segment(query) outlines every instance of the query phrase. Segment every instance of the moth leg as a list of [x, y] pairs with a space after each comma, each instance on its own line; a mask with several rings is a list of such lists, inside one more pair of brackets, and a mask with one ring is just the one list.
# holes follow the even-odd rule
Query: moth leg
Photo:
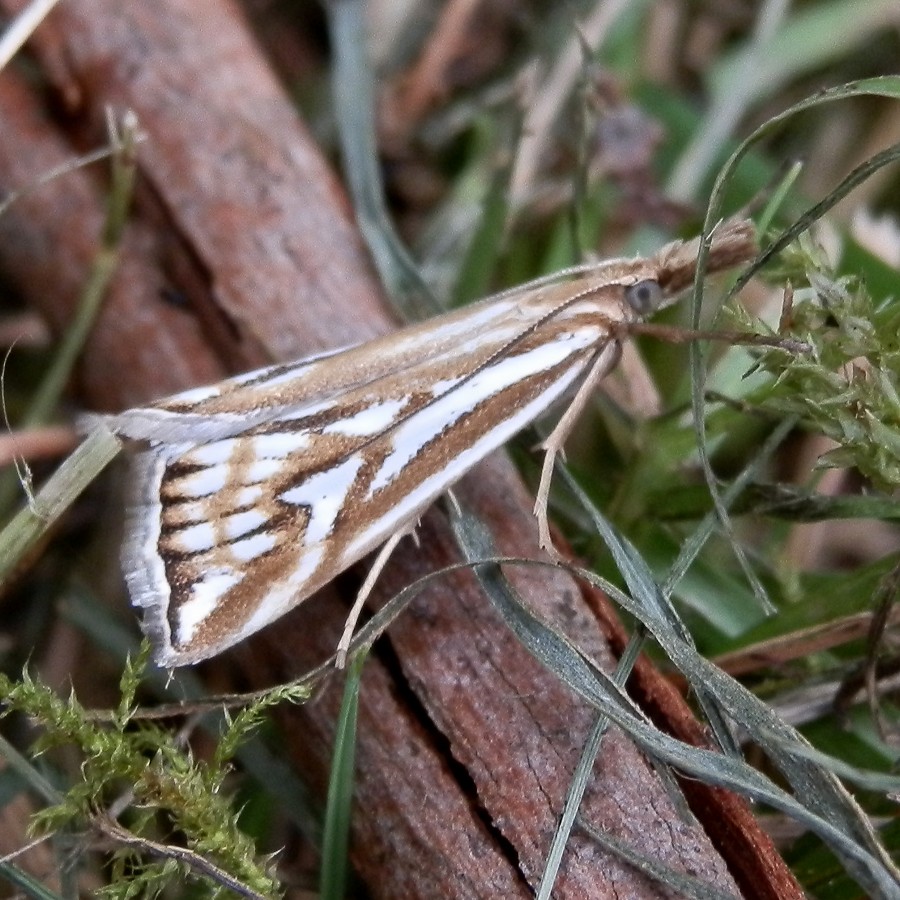
[[447, 497], [452, 504], [457, 514], [462, 515], [462, 509], [458, 500], [451, 487], [447, 489], [446, 494]]
[[380, 549], [358, 593], [353, 606], [346, 620], [345, 626], [336, 651], [336, 667], [342, 670], [345, 666], [350, 643], [359, 617], [363, 607], [375, 584], [393, 552], [403, 537], [415, 533], [415, 525], [410, 525], [393, 534]]
[[599, 355], [570, 403], [552, 431], [540, 446], [545, 452], [540, 479], [533, 511], [538, 523], [539, 545], [552, 557], [559, 560], [562, 556], [554, 547], [550, 533], [548, 513], [549, 491], [556, 459], [558, 455], [564, 455], [564, 445], [570, 434], [575, 423], [586, 406], [598, 383], [616, 364], [620, 355], [620, 347], [617, 341], [610, 341]]

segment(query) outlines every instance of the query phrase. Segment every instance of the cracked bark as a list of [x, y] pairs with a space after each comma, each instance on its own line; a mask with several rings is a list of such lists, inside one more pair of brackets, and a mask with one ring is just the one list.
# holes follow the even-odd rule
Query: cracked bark
[[[71, 0], [57, 8], [32, 42], [31, 51], [51, 90], [45, 95], [7, 71], [0, 75], [0, 170], [4, 184], [20, 186], [80, 148], [100, 142], [103, 105], [134, 108], [149, 139], [139, 148], [141, 183], [120, 269], [78, 372], [78, 394], [90, 408], [113, 410], [274, 359], [286, 359], [385, 332], [392, 327], [339, 185], [274, 79], [237, 9], [229, 2], [121, 4], [106, 0]], [[372, 897], [527, 897], [537, 881], [568, 782], [593, 714], [536, 664], [502, 625], [469, 574], [445, 577], [407, 611], [368, 663], [362, 687], [352, 861]], [[581, 814], [588, 822], [674, 866], [736, 892], [722, 850], [747, 897], [799, 897], [794, 881], [740, 799], [689, 783], [707, 830], [681, 823], [651, 768], [631, 744], [613, 729], [606, 740]], [[57, 332], [65, 327], [91, 257], [103, 207], [101, 177], [95, 171], [74, 173], [22, 199], [0, 223], [0, 261]], [[334, 650], [354, 587], [351, 574], [204, 671], [259, 687], [293, 678]], [[619, 627], [604, 600], [559, 572], [531, 570], [510, 573], [516, 588], [545, 618], [556, 623], [607, 667], [613, 663], [607, 639], [619, 640]], [[538, 557], [531, 501], [505, 458], [497, 455], [473, 472], [458, 493], [490, 526], [501, 554]], [[280, 712], [285, 754], [321, 798], [324, 793], [340, 689], [337, 678], [313, 704]], [[554, 895], [561, 898], [668, 895], [575, 832]], [[439, 514], [429, 513], [422, 524], [420, 549], [404, 541], [376, 590], [383, 599], [414, 578], [459, 558]], [[657, 716], [687, 738], [702, 741], [702, 729], [655, 669], [643, 662], [632, 681]], [[7, 13], [20, 3], [1, 0]]]

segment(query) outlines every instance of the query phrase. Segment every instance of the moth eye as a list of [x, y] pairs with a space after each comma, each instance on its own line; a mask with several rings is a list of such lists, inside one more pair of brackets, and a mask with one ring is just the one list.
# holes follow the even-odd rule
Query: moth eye
[[625, 298], [628, 304], [640, 315], [647, 315], [654, 311], [661, 303], [663, 299], [663, 292], [660, 286], [656, 281], [647, 279], [634, 284], [625, 288]]

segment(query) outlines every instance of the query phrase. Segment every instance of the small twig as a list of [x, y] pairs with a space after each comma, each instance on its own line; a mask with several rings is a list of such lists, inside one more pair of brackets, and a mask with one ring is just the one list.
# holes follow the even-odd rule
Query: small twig
[[[4, 214], [8, 208], [22, 196], [32, 192], [57, 178], [97, 162], [114, 156], [125, 149], [122, 136], [110, 136], [108, 144], [95, 150], [71, 158], [36, 177], [23, 187], [6, 192], [0, 202], [0, 215]], [[133, 138], [134, 144], [140, 143], [146, 137], [141, 133], [136, 133]]]
[[206, 876], [241, 896], [258, 900], [268, 900], [265, 896], [253, 890], [198, 854], [186, 848], [156, 842], [135, 835], [124, 828], [107, 815], [101, 813], [94, 817], [93, 824], [101, 834], [120, 844], [138, 849], [155, 857], [175, 860], [184, 864], [193, 871]]
[[734, 345], [762, 346], [776, 348], [792, 353], [812, 353], [812, 347], [807, 343], [798, 339], [774, 335], [765, 335], [753, 333], [686, 328], [679, 326], [671, 326], [653, 323], [634, 323], [622, 327], [629, 334], [645, 334], [674, 344], [683, 344], [698, 340], [719, 341]]
[[7, 854], [0, 856], [0, 865], [4, 865], [11, 863], [19, 857], [25, 854], [51, 839], [52, 835], [48, 834], [43, 834], [21, 847], [16, 848]]
[[0, 320], [0, 348], [8, 347], [14, 344], [19, 347], [38, 348], [45, 348], [51, 343], [51, 334], [46, 322], [40, 315], [33, 311], [26, 310], [21, 312], [3, 316]]
[[78, 434], [71, 425], [59, 425], [19, 430], [0, 435], [0, 468], [13, 464], [18, 460], [33, 460], [59, 457], [72, 451], [79, 442]]

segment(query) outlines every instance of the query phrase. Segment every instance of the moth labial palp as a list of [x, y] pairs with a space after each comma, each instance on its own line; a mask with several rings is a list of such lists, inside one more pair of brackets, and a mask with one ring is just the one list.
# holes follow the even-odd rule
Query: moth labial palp
[[[122, 565], [133, 604], [143, 609], [143, 627], [153, 643], [156, 662], [171, 668], [211, 657], [269, 624], [368, 553], [409, 533], [421, 514], [471, 468], [567, 395], [574, 397], [544, 445], [545, 458], [535, 507], [542, 546], [551, 547], [546, 508], [554, 460], [596, 383], [615, 365], [626, 328], [672, 301], [693, 280], [698, 249], [697, 242], [673, 243], [647, 258], [609, 260], [517, 288], [372, 341], [287, 364], [277, 364], [109, 417], [105, 424], [135, 445]], [[746, 261], [756, 253], [753, 226], [748, 221], [722, 225], [713, 235], [706, 263], [710, 273]], [[378, 556], [381, 565], [392, 546]]]

